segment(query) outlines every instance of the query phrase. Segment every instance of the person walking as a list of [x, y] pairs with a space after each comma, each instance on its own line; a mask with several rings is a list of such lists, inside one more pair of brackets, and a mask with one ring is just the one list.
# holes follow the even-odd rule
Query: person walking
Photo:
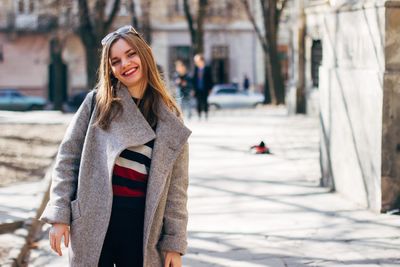
[[208, 96], [213, 86], [213, 80], [210, 66], [206, 66], [204, 56], [201, 54], [196, 54], [194, 57], [195, 68], [193, 78], [193, 83], [195, 90], [195, 94], [197, 102], [197, 109], [199, 120], [201, 117], [201, 113], [204, 112], [206, 120], [208, 117]]
[[181, 257], [187, 250], [187, 225], [188, 147], [187, 140], [191, 132], [183, 123], [179, 109], [160, 78], [151, 49], [138, 32], [131, 26], [127, 25], [105, 36], [102, 42], [101, 62], [99, 68], [99, 80], [95, 90], [89, 93], [73, 118], [60, 146], [52, 175], [52, 183], [50, 191], [50, 199], [40, 219], [52, 225], [49, 234], [51, 248], [61, 256], [61, 242], [63, 237], [65, 246], [69, 247], [70, 267], [99, 267], [129, 267], [182, 267]]
[[187, 69], [185, 65], [181, 60], [176, 60], [175, 64], [174, 83], [177, 89], [178, 93], [182, 111], [188, 119], [190, 119], [192, 115], [191, 99], [192, 97], [192, 85], [191, 78], [187, 71]]
[[249, 77], [248, 77], [246, 73], [244, 76], [243, 84], [243, 88], [246, 93], [249, 89], [250, 85]]

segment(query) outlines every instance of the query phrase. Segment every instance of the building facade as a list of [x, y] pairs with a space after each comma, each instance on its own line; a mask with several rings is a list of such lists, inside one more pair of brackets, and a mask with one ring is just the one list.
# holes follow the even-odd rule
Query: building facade
[[[63, 59], [67, 66], [68, 71], [68, 95], [86, 90], [86, 74], [84, 48], [78, 37], [69, 29], [57, 30], [57, 24], [68, 19], [58, 16], [65, 13], [67, 7], [51, 4], [55, 1], [13, 0], [0, 1], [0, 89], [15, 88], [31, 95], [39, 95], [48, 98], [48, 84], [50, 57], [50, 50], [49, 41], [54, 34], [60, 35], [63, 42]], [[225, 0], [213, 2], [209, 8], [205, 22], [205, 56], [207, 63], [212, 67], [215, 83], [236, 82], [241, 85], [245, 74], [249, 77], [253, 90], [262, 90], [264, 82], [263, 71], [262, 51], [259, 42], [252, 26], [243, 10], [236, 1]], [[182, 59], [188, 64], [189, 70], [193, 68], [191, 49], [191, 42], [186, 19], [183, 12], [183, 0], [154, 0], [151, 6], [152, 48], [159, 64], [166, 74], [167, 81], [174, 70], [174, 60]], [[131, 20], [128, 1], [121, 1], [121, 8], [114, 24], [114, 28], [125, 24], [129, 24]], [[280, 48], [286, 73], [287, 67], [286, 53], [288, 40], [287, 35], [282, 35]], [[252, 7], [260, 20], [260, 12], [256, 5]], [[68, 11], [76, 12], [77, 7], [75, 3]], [[140, 16], [140, 1], [135, 1]], [[191, 7], [195, 6], [196, 1], [192, 1]]]
[[[388, 211], [400, 208], [400, 167], [399, 124], [400, 106], [399, 101], [400, 62], [399, 55], [400, 1], [348, 1], [332, 0], [330, 1], [298, 1], [292, 19], [300, 22], [303, 14], [305, 30], [303, 42], [304, 50], [304, 66], [300, 65], [298, 56], [293, 56], [293, 70], [290, 74], [293, 85], [300, 74], [304, 75], [307, 106], [307, 112], [319, 116], [321, 128], [321, 168], [323, 176], [321, 180], [322, 185], [330, 186], [350, 199], [365, 207], [378, 211]], [[295, 105], [295, 93], [297, 89], [294, 85], [289, 94], [291, 105]], [[292, 43], [292, 51], [298, 50], [302, 43], [298, 39]], [[292, 31], [297, 35], [299, 29]]]

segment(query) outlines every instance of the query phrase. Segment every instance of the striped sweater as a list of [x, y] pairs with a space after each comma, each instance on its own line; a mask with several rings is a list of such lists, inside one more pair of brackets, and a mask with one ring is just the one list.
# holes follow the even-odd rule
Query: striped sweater
[[[148, 177], [151, 163], [152, 151], [154, 144], [154, 138], [153, 140], [143, 145], [128, 148], [123, 151], [116, 160], [113, 171], [112, 181], [113, 195], [113, 204], [117, 206], [122, 206], [134, 208], [144, 206], [144, 204], [146, 193]], [[133, 99], [136, 103], [137, 103], [137, 99]]]

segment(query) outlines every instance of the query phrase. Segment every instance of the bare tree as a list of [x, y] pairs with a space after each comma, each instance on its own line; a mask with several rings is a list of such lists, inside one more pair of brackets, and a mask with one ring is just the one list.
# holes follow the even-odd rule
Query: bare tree
[[139, 20], [137, 12], [137, 8], [136, 5], [135, 0], [130, 0], [129, 3], [129, 9], [131, 17], [131, 24], [133, 27], [138, 29], [139, 27]]
[[[152, 29], [150, 16], [152, 0], [142, 0], [138, 1], [134, 0], [129, 0], [129, 9], [131, 17], [131, 23], [143, 36], [143, 37], [147, 42], [150, 45], [152, 41]], [[139, 3], [141, 11], [141, 12], [140, 16], [137, 11], [137, 4]]]
[[107, 0], [96, 0], [92, 9], [89, 9], [88, 0], [78, 0], [78, 25], [76, 31], [80, 38], [85, 48], [86, 56], [87, 84], [89, 89], [95, 86], [97, 79], [97, 70], [100, 61], [101, 39], [108, 33], [120, 7], [120, 0], [114, 0], [111, 11], [107, 16], [106, 9]]
[[264, 30], [263, 32], [257, 24], [254, 12], [252, 11], [248, 0], [241, 0], [249, 19], [253, 26], [260, 41], [264, 53], [265, 85], [264, 87], [265, 103], [282, 104], [285, 100], [285, 92], [282, 72], [281, 71], [281, 65], [278, 52], [278, 36], [279, 24], [282, 12], [289, 0], [259, 0], [262, 14], [262, 22]]
[[190, 9], [189, 0], [183, 0], [183, 4], [185, 16], [187, 21], [189, 30], [194, 54], [199, 53], [204, 53], [204, 19], [206, 15], [208, 4], [208, 0], [198, 0], [197, 12], [195, 18]]
[[143, 36], [148, 43], [151, 44], [152, 42], [152, 32], [150, 16], [151, 4], [151, 0], [141, 0], [141, 6], [142, 12], [141, 25], [140, 30], [143, 35]]

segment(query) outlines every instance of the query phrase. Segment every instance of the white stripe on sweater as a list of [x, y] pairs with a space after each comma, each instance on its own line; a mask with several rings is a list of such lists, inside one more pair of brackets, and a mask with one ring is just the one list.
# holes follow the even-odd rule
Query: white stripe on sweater
[[137, 171], [138, 172], [144, 174], [148, 174], [145, 165], [137, 162], [135, 161], [128, 160], [124, 158], [120, 157], [118, 157], [116, 161], [116, 165]]

